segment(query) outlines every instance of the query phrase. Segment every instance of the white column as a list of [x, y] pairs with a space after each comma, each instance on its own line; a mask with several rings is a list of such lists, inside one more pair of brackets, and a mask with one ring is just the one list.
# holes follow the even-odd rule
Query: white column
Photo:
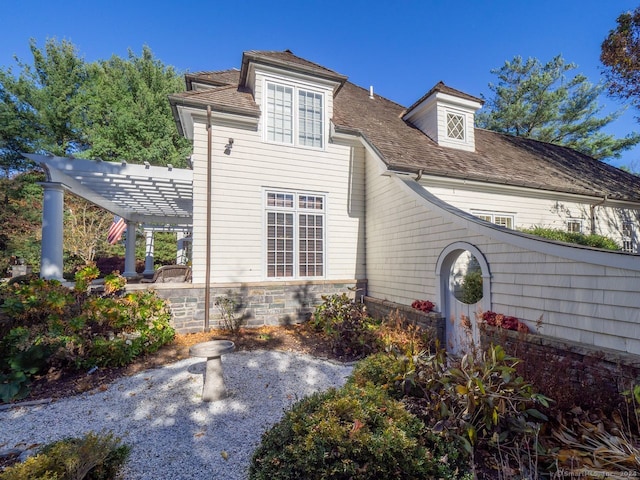
[[58, 183], [42, 182], [44, 193], [42, 219], [42, 234], [41, 257], [40, 278], [53, 279], [63, 281], [63, 224], [64, 190], [62, 184]]
[[137, 275], [135, 268], [135, 257], [136, 235], [136, 223], [128, 220], [125, 222], [127, 223], [125, 246], [125, 270], [122, 275], [126, 278], [136, 277]]
[[176, 264], [181, 265], [187, 265], [187, 258], [186, 243], [184, 238], [185, 236], [184, 232], [178, 230], [177, 235], [177, 249]]
[[145, 230], [145, 241], [146, 239], [145, 248], [145, 268], [142, 275], [149, 276], [153, 276], [154, 272], [154, 234], [153, 230]]

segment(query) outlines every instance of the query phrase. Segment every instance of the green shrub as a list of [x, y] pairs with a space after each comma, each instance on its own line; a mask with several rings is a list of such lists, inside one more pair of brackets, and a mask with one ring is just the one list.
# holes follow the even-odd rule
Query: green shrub
[[86, 289], [88, 282], [96, 273], [95, 268], [88, 268], [79, 272], [78, 277], [81, 286], [73, 292], [55, 280], [36, 279], [24, 284], [16, 284], [3, 287], [0, 293], [0, 310], [4, 319], [0, 323], [5, 326], [0, 332], [0, 401], [5, 402], [26, 396], [30, 379], [35, 375], [51, 368], [86, 368], [96, 366], [124, 366], [137, 356], [154, 351], [174, 338], [174, 331], [170, 324], [171, 316], [167, 302], [151, 290], [131, 292], [123, 295], [119, 293], [124, 285], [120, 276], [116, 275], [105, 279], [105, 289], [109, 288], [109, 294], [101, 297], [88, 295]]
[[405, 378], [405, 391], [410, 391], [413, 396], [425, 398], [427, 407], [422, 411], [420, 417], [427, 425], [436, 431], [446, 431], [462, 441], [470, 453], [478, 443], [498, 443], [505, 445], [533, 432], [534, 423], [548, 420], [536, 407], [548, 407], [550, 399], [534, 391], [533, 387], [518, 375], [515, 368], [519, 360], [506, 354], [502, 347], [492, 345], [479, 360], [468, 354], [455, 364], [450, 365], [443, 351], [416, 359], [415, 368]]
[[360, 361], [356, 364], [347, 382], [348, 383], [360, 387], [364, 387], [370, 384], [383, 389], [393, 398], [398, 398], [402, 397], [399, 385], [409, 369], [409, 360], [405, 357], [391, 353], [382, 352], [371, 355]]
[[377, 339], [375, 333], [376, 328], [380, 323], [367, 315], [364, 304], [356, 302], [343, 293], [339, 295], [322, 296], [323, 303], [317, 307], [310, 323], [315, 330], [323, 332], [328, 338], [332, 348], [336, 354], [360, 358], [376, 351], [377, 347]]
[[130, 452], [130, 446], [120, 444], [120, 439], [115, 437], [110, 433], [95, 434], [89, 431], [83, 438], [68, 438], [45, 445], [39, 450], [37, 455], [29, 458], [24, 462], [13, 465], [0, 473], [0, 480], [22, 480], [26, 479], [35, 480], [108, 480], [117, 478], [118, 472], [129, 456]]
[[527, 229], [521, 229], [522, 232], [553, 240], [593, 247], [611, 250], [620, 250], [620, 247], [616, 241], [608, 237], [594, 234], [586, 234], [575, 232], [567, 232], [562, 230], [542, 227], [535, 227]]
[[483, 298], [483, 282], [481, 270], [470, 270], [464, 277], [461, 287], [460, 297], [459, 300], [466, 304], [475, 304]]
[[417, 479], [446, 478], [461, 478], [459, 451], [439, 437], [425, 434], [422, 422], [405, 410], [401, 403], [391, 399], [380, 389], [370, 385], [364, 388], [348, 385], [338, 391], [334, 389], [305, 398], [286, 412], [283, 419], [263, 435], [261, 444], [253, 455], [249, 471], [249, 480], [319, 479], [356, 479], [413, 478]]

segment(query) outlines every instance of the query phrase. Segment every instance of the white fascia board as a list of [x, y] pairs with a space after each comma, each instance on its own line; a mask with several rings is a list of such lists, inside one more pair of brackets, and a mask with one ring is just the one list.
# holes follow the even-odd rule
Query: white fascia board
[[463, 98], [440, 92], [437, 92], [435, 96], [439, 102], [443, 104], [443, 105], [459, 107], [465, 110], [470, 110], [474, 112], [481, 108], [482, 104], [479, 102]]
[[381, 154], [374, 145], [369, 142], [360, 132], [347, 133], [343, 132], [337, 132], [335, 129], [335, 125], [331, 121], [330, 130], [330, 139], [332, 143], [350, 146], [360, 145], [364, 147], [366, 151], [375, 161], [380, 175], [385, 175], [389, 173], [388, 168]]
[[[544, 189], [542, 184], [539, 189], [537, 188], [487, 182], [430, 175], [424, 175], [421, 179], [419, 183], [426, 188], [432, 187], [447, 188], [464, 188], [478, 192], [518, 196], [554, 200], [588, 202], [602, 202], [605, 198], [605, 194], [599, 195], [592, 195], [576, 194], [568, 192], [562, 192]], [[607, 198], [605, 204], [607, 206], [632, 209], [640, 209], [640, 202], [633, 202], [617, 200], [612, 200]]]
[[342, 85], [338, 82], [319, 77], [314, 76], [310, 74], [306, 74], [269, 65], [261, 64], [254, 64], [255, 68], [255, 74], [259, 73], [271, 78], [277, 79], [284, 82], [289, 82], [294, 80], [308, 86], [318, 85], [334, 92]]
[[[259, 122], [259, 117], [223, 112], [215, 110], [215, 105], [213, 105], [212, 112], [212, 123], [214, 124], [249, 130], [256, 130]], [[185, 137], [191, 140], [194, 138], [194, 122], [206, 124], [207, 118], [206, 107], [178, 106], [178, 112], [183, 129]]]
[[[247, 130], [256, 131], [259, 121], [259, 117], [255, 117], [212, 110], [211, 120], [213, 125], [224, 126]], [[207, 123], [207, 117], [206, 110], [198, 109], [192, 113], [192, 121], [205, 124]]]
[[395, 174], [391, 177], [414, 197], [429, 204], [429, 208], [450, 221], [500, 242], [513, 245], [523, 249], [581, 262], [610, 267], [636, 271], [640, 271], [640, 255], [632, 255], [620, 252], [608, 251], [577, 245], [567, 245], [520, 232], [503, 228], [480, 219], [453, 206], [431, 193], [423, 186], [407, 175], [399, 175]]

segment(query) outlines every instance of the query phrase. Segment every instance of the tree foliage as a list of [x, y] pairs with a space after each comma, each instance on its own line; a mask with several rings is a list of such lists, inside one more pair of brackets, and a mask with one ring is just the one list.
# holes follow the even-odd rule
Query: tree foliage
[[178, 134], [166, 95], [184, 90], [179, 74], [172, 67], [166, 66], [145, 46], [139, 58], [130, 50], [126, 59], [114, 55], [108, 60], [86, 63], [80, 56], [75, 46], [68, 41], [47, 40], [42, 50], [32, 38], [30, 45], [33, 62], [28, 63], [16, 58], [17, 74], [10, 68], [0, 68], [0, 165], [6, 177], [12, 172], [24, 170], [28, 165], [19, 152], [46, 152], [63, 156], [72, 154], [88, 158], [101, 157], [107, 160], [122, 159], [132, 163], [148, 162], [155, 165], [172, 164], [177, 167], [184, 167], [191, 148], [190, 143]]
[[490, 72], [498, 76], [498, 82], [488, 84], [493, 96], [486, 101], [487, 111], [476, 116], [478, 126], [503, 133], [529, 138], [569, 147], [601, 160], [620, 156], [621, 152], [630, 148], [640, 142], [640, 134], [632, 133], [623, 138], [616, 138], [600, 131], [621, 115], [620, 111], [601, 116], [602, 108], [598, 102], [598, 98], [605, 88], [604, 84], [591, 84], [585, 76], [579, 73], [568, 79], [567, 74], [577, 68], [575, 64], [566, 62], [560, 55], [545, 64], [533, 57], [525, 61], [518, 56], [500, 67]]
[[167, 67], [154, 57], [149, 47], [145, 46], [140, 57], [129, 51], [128, 60], [115, 56], [106, 61], [101, 61], [90, 65], [91, 79], [86, 90], [86, 124], [83, 128], [89, 140], [90, 146], [83, 156], [90, 158], [100, 157], [106, 160], [124, 159], [133, 163], [148, 162], [155, 165], [171, 164], [179, 168], [184, 167], [191, 148], [190, 142], [181, 136], [175, 126], [167, 96], [183, 89], [181, 78], [172, 67]]
[[614, 96], [631, 100], [635, 107], [640, 107], [640, 6], [633, 11], [621, 14], [617, 19], [617, 27], [611, 30], [601, 46], [601, 61], [605, 67], [604, 74], [608, 82], [609, 93]]

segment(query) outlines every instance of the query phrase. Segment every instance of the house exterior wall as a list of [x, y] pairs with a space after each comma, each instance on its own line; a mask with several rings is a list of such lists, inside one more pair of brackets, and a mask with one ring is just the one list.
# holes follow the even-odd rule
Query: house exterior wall
[[[329, 144], [324, 152], [288, 147], [262, 142], [260, 133], [214, 125], [212, 172], [212, 257], [211, 262], [212, 282], [266, 281], [264, 250], [265, 222], [265, 189], [318, 193], [326, 197], [326, 279], [364, 278], [364, 229], [363, 164], [361, 159], [351, 155], [349, 148]], [[205, 277], [206, 223], [206, 129], [203, 123], [195, 123], [194, 168], [194, 195], [193, 270], [194, 282], [203, 282]], [[235, 138], [230, 155], [223, 154], [228, 138]]]
[[[592, 232], [591, 208], [594, 204], [595, 226], [594, 233], [610, 237], [620, 245], [624, 238], [622, 224], [629, 221], [633, 227], [633, 236], [637, 240], [640, 230], [640, 211], [626, 208], [609, 201], [602, 206], [603, 199], [596, 199], [521, 188], [511, 188], [504, 186], [493, 188], [489, 186], [462, 184], [444, 186], [442, 181], [434, 179], [420, 181], [432, 194], [466, 212], [476, 215], [483, 212], [492, 212], [504, 215], [512, 215], [514, 219], [514, 228], [519, 229], [539, 226], [567, 231], [567, 221], [578, 220], [582, 222], [582, 233], [588, 234]], [[637, 252], [639, 242], [635, 241], [635, 251]]]
[[[384, 175], [367, 163], [367, 272], [369, 296], [406, 305], [417, 299], [428, 299], [435, 302], [438, 310], [441, 306], [441, 294], [436, 278], [435, 266], [439, 255], [447, 245], [462, 239], [480, 250], [489, 264], [491, 275], [491, 307], [494, 311], [517, 317], [545, 335], [640, 355], [640, 297], [640, 257], [616, 252], [604, 252], [586, 248], [566, 246], [513, 233], [485, 224], [444, 203], [416, 184], [414, 190], [398, 177]], [[376, 163], [372, 156], [367, 162]]]

